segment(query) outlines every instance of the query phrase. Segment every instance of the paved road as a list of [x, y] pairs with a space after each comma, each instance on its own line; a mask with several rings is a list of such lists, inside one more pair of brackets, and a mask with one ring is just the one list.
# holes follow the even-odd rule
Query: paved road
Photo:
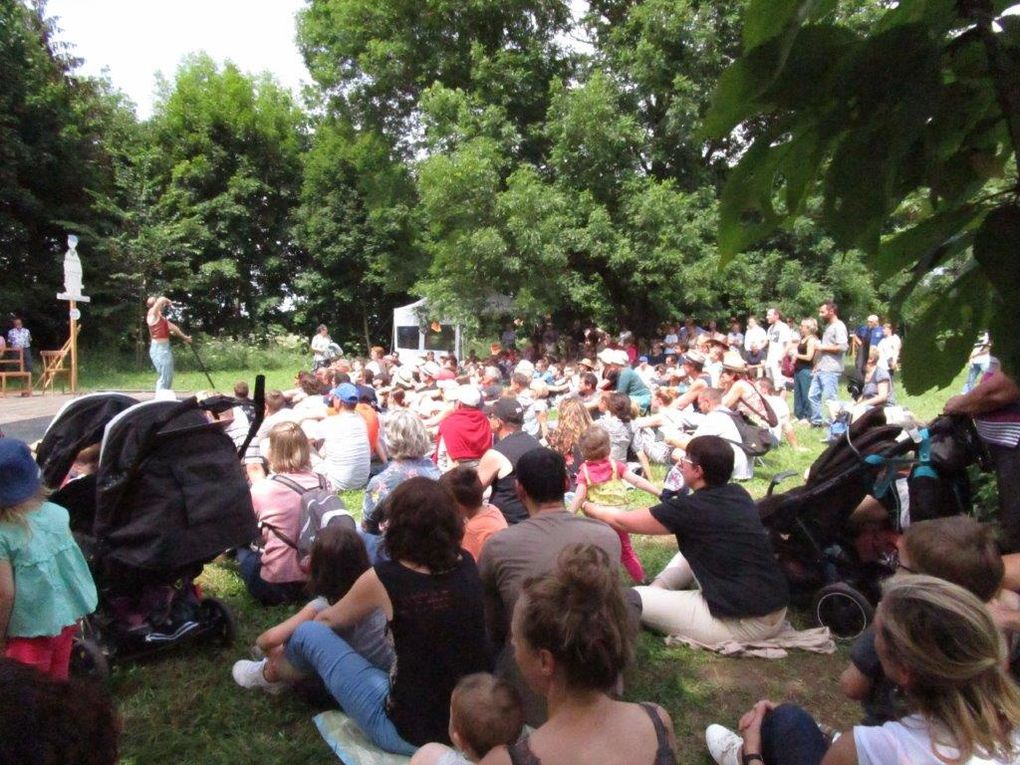
[[[0, 399], [0, 428], [6, 436], [20, 439], [29, 443], [42, 438], [49, 423], [64, 404], [76, 397], [70, 394], [50, 394], [46, 395], [34, 395], [30, 397], [10, 396]], [[126, 391], [127, 394], [139, 400], [146, 400], [152, 397], [152, 391]]]

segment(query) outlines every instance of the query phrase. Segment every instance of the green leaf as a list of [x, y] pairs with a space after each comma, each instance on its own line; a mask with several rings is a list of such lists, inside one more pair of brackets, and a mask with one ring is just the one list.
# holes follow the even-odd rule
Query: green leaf
[[733, 128], [761, 108], [756, 100], [771, 84], [779, 59], [779, 46], [777, 41], [772, 40], [750, 52], [733, 63], [723, 72], [712, 98], [711, 104], [699, 133], [704, 138], [721, 138], [727, 136]]
[[969, 204], [961, 207], [937, 213], [909, 228], [883, 239], [877, 253], [870, 261], [879, 281], [884, 281], [912, 266], [933, 253], [936, 249], [946, 246], [948, 241], [960, 234], [962, 230], [982, 212], [983, 208]]
[[902, 357], [903, 381], [908, 393], [918, 395], [934, 387], [945, 387], [956, 377], [965, 361], [975, 335], [988, 327], [988, 323], [993, 311], [988, 299], [989, 289], [988, 281], [973, 263], [970, 267], [933, 301], [914, 323], [918, 331], [912, 332], [904, 344]]
[[745, 154], [738, 165], [732, 171], [723, 190], [720, 201], [719, 247], [723, 267], [739, 252], [778, 228], [781, 219], [774, 209], [773, 200], [774, 183], [778, 164], [782, 157], [782, 153], [771, 148], [768, 140], [760, 139]]
[[1010, 204], [996, 209], [989, 213], [975, 236], [974, 245], [974, 255], [989, 281], [1001, 297], [1005, 305], [1014, 307], [1020, 304], [1020, 205]]
[[819, 18], [831, 12], [836, 6], [835, 0], [751, 0], [744, 14], [743, 37], [744, 50], [748, 51], [788, 31], [793, 31], [807, 20]]

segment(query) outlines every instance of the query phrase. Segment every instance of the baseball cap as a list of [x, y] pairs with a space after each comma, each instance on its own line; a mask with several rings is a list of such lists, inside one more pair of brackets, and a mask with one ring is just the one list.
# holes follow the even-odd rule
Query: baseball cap
[[485, 412], [487, 416], [493, 416], [512, 424], [523, 424], [524, 414], [524, 408], [516, 398], [507, 396], [499, 398], [493, 403], [485, 408]]
[[342, 383], [331, 391], [331, 394], [343, 403], [357, 403], [359, 399], [358, 389], [352, 383]]
[[457, 395], [457, 401], [467, 407], [477, 408], [481, 403], [481, 394], [477, 387], [469, 385], [463, 385], [458, 388]]

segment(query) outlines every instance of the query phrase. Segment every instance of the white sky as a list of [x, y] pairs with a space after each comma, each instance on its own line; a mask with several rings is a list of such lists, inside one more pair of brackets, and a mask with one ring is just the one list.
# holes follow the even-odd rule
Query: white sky
[[84, 60], [80, 72], [99, 76], [106, 69], [111, 82], [134, 102], [139, 118], [146, 119], [151, 115], [155, 93], [157, 71], [172, 80], [183, 56], [203, 50], [220, 64], [229, 59], [247, 73], [270, 72], [279, 83], [298, 94], [301, 84], [311, 80], [296, 47], [295, 14], [305, 4], [303, 0], [49, 0], [46, 7], [48, 16], [56, 18], [61, 31], [57, 39], [71, 44], [75, 55]]

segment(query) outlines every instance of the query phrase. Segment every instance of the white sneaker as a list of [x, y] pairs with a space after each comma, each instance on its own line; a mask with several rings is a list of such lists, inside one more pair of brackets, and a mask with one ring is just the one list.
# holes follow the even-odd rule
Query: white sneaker
[[741, 753], [743, 742], [743, 738], [733, 731], [721, 725], [714, 724], [707, 727], [705, 733], [706, 745], [713, 760], [719, 765], [741, 765]]
[[266, 679], [264, 671], [266, 659], [260, 661], [240, 660], [233, 665], [232, 674], [234, 681], [240, 686], [247, 689], [260, 688], [271, 694], [279, 694], [285, 689], [287, 684], [283, 682], [272, 682]]

